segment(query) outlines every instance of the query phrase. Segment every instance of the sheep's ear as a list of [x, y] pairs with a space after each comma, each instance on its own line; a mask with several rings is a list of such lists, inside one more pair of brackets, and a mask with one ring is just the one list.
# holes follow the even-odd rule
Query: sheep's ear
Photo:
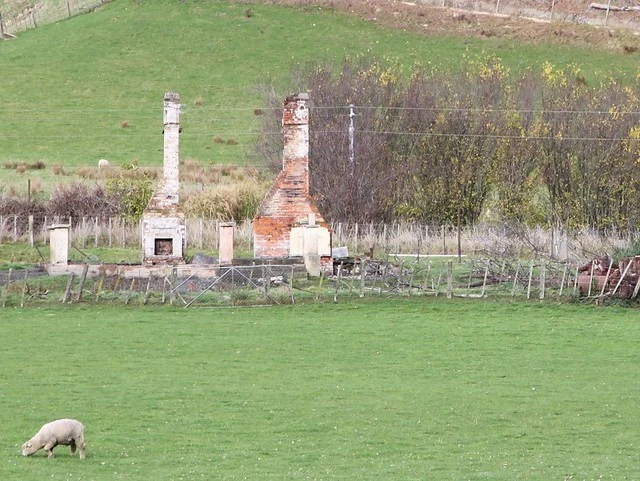
[[26, 448], [27, 447], [29, 448], [33, 446], [32, 445], [30, 442], [27, 442], [26, 444]]

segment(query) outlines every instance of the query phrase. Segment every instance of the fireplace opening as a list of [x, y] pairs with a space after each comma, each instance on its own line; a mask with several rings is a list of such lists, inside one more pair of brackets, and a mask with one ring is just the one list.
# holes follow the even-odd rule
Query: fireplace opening
[[154, 255], [161, 256], [171, 256], [173, 253], [173, 239], [169, 238], [155, 238], [154, 241]]

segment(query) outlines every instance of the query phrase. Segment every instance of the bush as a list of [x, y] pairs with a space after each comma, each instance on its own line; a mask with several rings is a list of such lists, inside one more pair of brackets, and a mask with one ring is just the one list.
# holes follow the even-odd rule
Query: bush
[[121, 210], [119, 198], [108, 192], [98, 185], [91, 185], [84, 183], [78, 182], [70, 185], [62, 186], [58, 186], [52, 195], [47, 207], [47, 211], [48, 215], [55, 216], [70, 217], [78, 219], [84, 217], [109, 217], [117, 215]]
[[112, 198], [118, 199], [119, 212], [128, 220], [133, 221], [139, 221], [153, 193], [153, 189], [151, 181], [145, 178], [140, 179], [136, 178], [130, 178], [120, 177], [107, 180], [107, 191]]
[[257, 210], [269, 187], [269, 183], [263, 182], [248, 181], [234, 186], [227, 185], [190, 194], [186, 199], [184, 205], [184, 211], [187, 216], [201, 217], [226, 221], [232, 220], [239, 221], [254, 218]]
[[34, 215], [34, 228], [41, 228], [44, 221], [44, 217], [46, 213], [46, 208], [43, 202], [34, 198], [29, 199], [15, 195], [7, 195], [0, 198], [0, 216], [5, 217], [11, 217], [16, 216], [16, 226], [18, 235], [22, 235], [27, 231], [28, 225], [28, 215]]

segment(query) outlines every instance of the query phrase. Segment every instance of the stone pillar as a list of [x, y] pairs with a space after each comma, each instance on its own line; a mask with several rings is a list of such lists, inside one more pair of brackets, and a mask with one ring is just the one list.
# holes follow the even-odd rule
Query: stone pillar
[[70, 225], [66, 224], [57, 224], [49, 226], [50, 257], [50, 264], [59, 264], [66, 265], [68, 264], [69, 242], [69, 233]]
[[219, 225], [219, 263], [222, 265], [227, 265], [232, 264], [234, 253], [234, 232], [235, 222], [221, 222]]
[[164, 98], [164, 142], [163, 187], [164, 201], [177, 206], [179, 198], [179, 133], [180, 97], [178, 93], [167, 92]]

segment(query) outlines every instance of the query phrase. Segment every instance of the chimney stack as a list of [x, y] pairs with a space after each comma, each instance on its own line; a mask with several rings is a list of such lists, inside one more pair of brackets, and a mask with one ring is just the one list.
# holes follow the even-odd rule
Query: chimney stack
[[164, 199], [167, 204], [178, 205], [179, 197], [179, 136], [180, 128], [179, 124], [180, 108], [180, 97], [178, 93], [167, 92], [164, 98], [164, 138], [163, 189]]

